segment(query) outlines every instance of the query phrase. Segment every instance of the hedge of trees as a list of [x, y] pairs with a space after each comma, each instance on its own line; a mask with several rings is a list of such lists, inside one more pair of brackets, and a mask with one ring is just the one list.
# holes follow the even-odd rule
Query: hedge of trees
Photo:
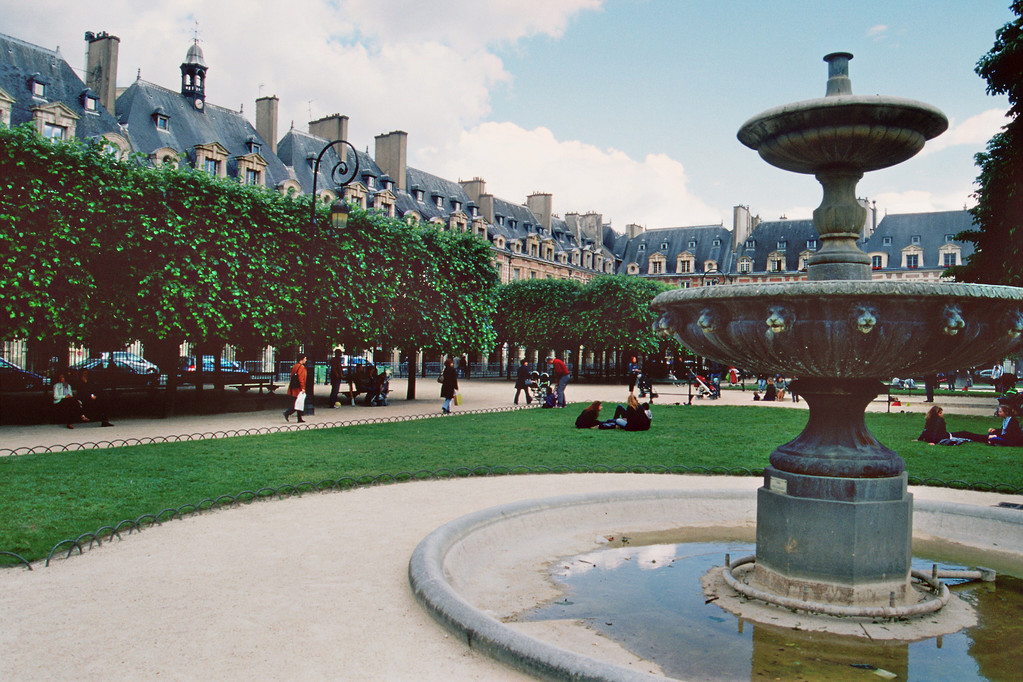
[[252, 355], [268, 345], [284, 348], [306, 345], [311, 356], [325, 358], [330, 347], [397, 349], [412, 359], [418, 351], [461, 354], [488, 353], [502, 342], [541, 350], [568, 349], [656, 351], [657, 343], [649, 328], [655, 316], [646, 305], [665, 286], [635, 277], [601, 277], [586, 285], [566, 280], [528, 280], [500, 287], [488, 243], [476, 237], [354, 209], [344, 233], [335, 232], [326, 219], [326, 205], [317, 206], [317, 225], [310, 225], [310, 196], [295, 197], [169, 165], [154, 167], [143, 157], [120, 159], [102, 144], [45, 141], [28, 126], [0, 130], [0, 285], [4, 293], [2, 340], [29, 339], [45, 358], [78, 343], [96, 351], [120, 349], [141, 339], [149, 356], [174, 382], [181, 342], [195, 343], [198, 353], [214, 353], [229, 343]]

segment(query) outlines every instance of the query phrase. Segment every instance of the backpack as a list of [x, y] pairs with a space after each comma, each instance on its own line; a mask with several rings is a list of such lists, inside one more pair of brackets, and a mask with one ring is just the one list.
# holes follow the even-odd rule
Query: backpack
[[289, 391], [296, 391], [301, 389], [301, 383], [297, 372], [293, 372], [290, 377]]

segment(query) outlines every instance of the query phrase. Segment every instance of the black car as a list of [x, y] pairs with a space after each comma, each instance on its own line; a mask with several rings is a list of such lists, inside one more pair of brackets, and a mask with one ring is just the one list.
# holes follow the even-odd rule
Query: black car
[[119, 359], [116, 355], [112, 360], [108, 357], [94, 357], [72, 365], [70, 369], [80, 372], [87, 369], [92, 381], [102, 387], [111, 388], [150, 388], [159, 385], [160, 377], [159, 371], [156, 366], [150, 363], [143, 364], [126, 359]]
[[44, 385], [43, 377], [34, 373], [25, 370], [7, 361], [0, 358], [0, 391], [6, 392], [19, 391], [41, 391]]
[[[220, 363], [220, 371], [224, 382], [241, 383], [248, 382], [252, 376], [237, 362], [221, 358]], [[180, 373], [182, 383], [195, 383], [197, 368], [196, 357], [182, 357]], [[214, 356], [205, 354], [202, 358], [202, 370], [205, 382], [212, 381], [216, 366]]]

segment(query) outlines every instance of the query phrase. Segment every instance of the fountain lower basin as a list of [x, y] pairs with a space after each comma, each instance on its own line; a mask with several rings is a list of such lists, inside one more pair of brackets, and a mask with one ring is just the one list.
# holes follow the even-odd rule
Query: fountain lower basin
[[[548, 564], [558, 558], [596, 548], [595, 537], [631, 532], [666, 530], [686, 526], [720, 534], [736, 530], [751, 534], [756, 513], [755, 492], [746, 486], [730, 490], [656, 490], [576, 495], [504, 505], [457, 519], [431, 533], [416, 549], [409, 563], [409, 580], [415, 596], [436, 618], [471, 647], [539, 677], [583, 679], [662, 679], [636, 666], [630, 668], [594, 658], [592, 637], [574, 651], [570, 644], [509, 625], [505, 620], [559, 594], [548, 579]], [[1005, 561], [1023, 562], [1023, 515], [1013, 510], [919, 499], [915, 506], [915, 537], [924, 539], [937, 538], [993, 554], [992, 546]], [[803, 630], [818, 624], [820, 630], [865, 637], [913, 640], [953, 632], [969, 624], [958, 614], [943, 612], [920, 621], [873, 624], [871, 619], [816, 619], [800, 613], [796, 619]], [[750, 602], [777, 625], [788, 610]]]

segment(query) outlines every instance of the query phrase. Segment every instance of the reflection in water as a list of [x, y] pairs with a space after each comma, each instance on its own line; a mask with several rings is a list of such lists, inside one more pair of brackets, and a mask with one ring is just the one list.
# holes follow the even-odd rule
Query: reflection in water
[[[640, 656], [658, 663], [667, 675], [684, 679], [745, 679], [874, 680], [891, 675], [900, 680], [1020, 680], [1019, 654], [1023, 637], [1023, 580], [1000, 574], [997, 583], [968, 583], [952, 590], [979, 608], [979, 625], [963, 632], [917, 642], [879, 641], [779, 628], [746, 622], [705, 600], [699, 579], [708, 570], [723, 563], [726, 552], [736, 557], [754, 552], [752, 543], [696, 542], [605, 549], [559, 561], [551, 570], [556, 580], [565, 584], [569, 596], [527, 614], [525, 620], [580, 619]], [[914, 559], [913, 568], [928, 570], [934, 559]], [[959, 568], [964, 566], [945, 563], [942, 567]]]

